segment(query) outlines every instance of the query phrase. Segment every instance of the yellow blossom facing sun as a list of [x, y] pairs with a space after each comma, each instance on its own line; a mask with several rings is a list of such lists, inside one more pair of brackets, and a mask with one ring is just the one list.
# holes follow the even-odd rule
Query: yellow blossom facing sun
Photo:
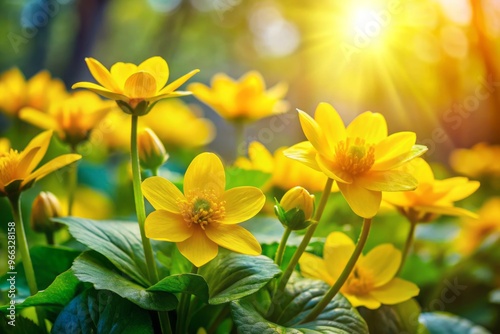
[[44, 129], [50, 129], [54, 130], [62, 141], [67, 143], [72, 146], [75, 147], [82, 142], [88, 140], [91, 131], [115, 105], [110, 101], [103, 101], [95, 94], [90, 92], [82, 91], [74, 93], [66, 99], [60, 101], [56, 101], [51, 104], [47, 112], [30, 107], [23, 108], [20, 112], [19, 117], [25, 121]]
[[[169, 77], [169, 68], [167, 62], [159, 56], [155, 56], [148, 59], [137, 65], [130, 63], [118, 62], [111, 66], [110, 70], [104, 67], [100, 62], [93, 58], [86, 58], [85, 60], [90, 71], [93, 76], [99, 84], [88, 82], [79, 82], [74, 84], [71, 88], [84, 88], [103, 96], [117, 101], [118, 104], [126, 113], [140, 115], [146, 114], [149, 110], [149, 104], [167, 98], [190, 95], [190, 92], [180, 91], [175, 91], [184, 83], [200, 70], [194, 70], [179, 78], [167, 85]], [[137, 110], [138, 105], [140, 110]]]
[[175, 242], [180, 252], [198, 268], [215, 258], [218, 253], [218, 245], [239, 253], [258, 256], [261, 252], [261, 247], [253, 235], [245, 229], [237, 224], [252, 218], [262, 209], [265, 201], [265, 196], [259, 188], [243, 186], [225, 190], [225, 172], [221, 160], [213, 153], [202, 153], [193, 160], [186, 171], [184, 179], [184, 194], [171, 182], [161, 177], [150, 177], [142, 183], [143, 194], [156, 210], [146, 218], [145, 227], [146, 236], [152, 239]]
[[300, 122], [305, 135], [308, 140], [295, 145], [284, 152], [287, 157], [297, 160], [335, 180], [339, 188], [352, 210], [358, 215], [365, 218], [371, 218], [376, 214], [380, 206], [383, 191], [403, 191], [415, 189], [417, 185], [417, 181], [411, 174], [396, 168], [421, 155], [428, 149], [424, 146], [415, 145], [416, 135], [412, 132], [400, 132], [388, 136], [387, 126], [384, 116], [378, 113], [366, 112], [356, 117], [346, 128], [340, 116], [332, 106], [326, 103], [320, 103], [316, 110], [314, 119], [299, 109]]
[[34, 182], [42, 178], [48, 174], [67, 165], [68, 165], [81, 158], [79, 154], [67, 154], [56, 157], [39, 168], [35, 170], [47, 151], [52, 135], [52, 131], [45, 131], [31, 140], [23, 151], [19, 152], [13, 149], [5, 153], [0, 153], [0, 196], [17, 196], [21, 192], [32, 186]]
[[442, 180], [435, 180], [434, 175], [430, 166], [425, 160], [419, 158], [414, 160], [409, 164], [405, 165], [402, 169], [407, 171], [416, 177], [419, 182], [418, 187], [413, 191], [394, 193], [384, 193], [384, 200], [396, 207], [408, 217], [413, 214], [417, 215], [416, 220], [420, 222], [426, 222], [430, 221], [438, 215], [467, 216], [473, 218], [477, 218], [476, 214], [465, 209], [454, 206], [454, 202], [461, 200], [469, 196], [479, 188], [480, 184], [478, 181], [471, 181], [465, 177], [454, 177]]
[[[353, 270], [340, 291], [354, 307], [364, 306], [370, 309], [378, 309], [382, 304], [389, 305], [398, 304], [418, 295], [419, 289], [414, 283], [395, 277], [401, 262], [402, 256], [400, 251], [390, 244], [382, 244], [374, 248], [365, 255], [360, 255]], [[327, 237], [324, 247], [323, 258], [304, 252], [299, 261], [301, 273], [305, 277], [323, 280], [329, 285], [333, 285], [337, 280], [346, 266], [355, 248], [354, 242], [346, 235], [340, 232], [333, 232]]]
[[490, 145], [486, 143], [478, 143], [470, 149], [455, 149], [450, 156], [450, 166], [458, 173], [471, 177], [480, 177], [484, 175], [493, 175], [500, 176], [500, 145]]
[[288, 85], [282, 82], [267, 90], [263, 77], [259, 72], [254, 71], [250, 71], [236, 81], [226, 75], [221, 73], [214, 75], [211, 81], [211, 87], [198, 83], [189, 84], [188, 88], [198, 99], [212, 108], [224, 119], [235, 122], [249, 122], [285, 112], [288, 108], [288, 103], [282, 100], [285, 96], [288, 89]]
[[65, 87], [62, 81], [58, 79], [53, 79], [48, 71], [42, 71], [27, 80], [18, 68], [13, 68], [3, 73], [0, 77], [0, 110], [13, 117], [17, 117], [20, 110], [24, 107], [31, 107], [40, 110], [46, 111], [51, 103], [58, 100], [66, 98], [67, 94]]

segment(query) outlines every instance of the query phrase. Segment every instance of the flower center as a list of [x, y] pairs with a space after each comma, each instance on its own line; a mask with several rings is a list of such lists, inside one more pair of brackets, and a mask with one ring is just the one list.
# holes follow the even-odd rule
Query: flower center
[[5, 185], [11, 181], [19, 178], [18, 174], [19, 168], [18, 170], [19, 160], [19, 155], [18, 151], [12, 149], [8, 152], [0, 153], [0, 184]]
[[221, 222], [225, 216], [225, 201], [220, 201], [216, 195], [212, 192], [206, 191], [197, 191], [196, 194], [187, 194], [186, 199], [179, 202], [179, 205], [183, 218], [190, 228], [193, 223], [199, 225], [204, 230], [207, 225]]
[[345, 172], [353, 176], [363, 173], [369, 170], [375, 162], [374, 145], [370, 145], [366, 144], [364, 139], [358, 137], [353, 140], [352, 138], [348, 138], [344, 141], [339, 142], [335, 150], [336, 161], [339, 167]]
[[373, 275], [371, 272], [358, 267], [355, 268], [347, 280], [342, 289], [345, 292], [352, 295], [364, 295], [368, 293], [373, 289], [374, 285], [373, 279]]

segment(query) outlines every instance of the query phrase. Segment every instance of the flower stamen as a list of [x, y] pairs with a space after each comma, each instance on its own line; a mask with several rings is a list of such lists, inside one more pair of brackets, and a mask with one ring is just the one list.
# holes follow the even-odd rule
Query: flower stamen
[[358, 267], [356, 267], [351, 274], [345, 283], [342, 289], [346, 293], [353, 295], [364, 295], [368, 293], [372, 290], [374, 286], [373, 277], [372, 273], [368, 271]]
[[225, 218], [225, 201], [221, 201], [213, 192], [205, 191], [199, 191], [194, 194], [190, 194], [186, 196], [186, 200], [179, 201], [179, 207], [185, 222], [191, 227], [193, 223], [199, 225], [204, 230], [208, 224], [218, 224]]
[[344, 141], [339, 142], [335, 150], [336, 162], [342, 170], [352, 176], [364, 173], [370, 169], [375, 162], [374, 145], [370, 145], [366, 144], [364, 139], [358, 137], [352, 140], [352, 138], [348, 138]]

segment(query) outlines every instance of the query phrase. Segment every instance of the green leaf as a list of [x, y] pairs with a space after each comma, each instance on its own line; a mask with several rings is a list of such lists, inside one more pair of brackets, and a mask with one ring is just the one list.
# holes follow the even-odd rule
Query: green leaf
[[172, 293], [185, 293], [194, 295], [200, 298], [203, 302], [208, 302], [209, 292], [207, 283], [203, 277], [199, 275], [187, 273], [183, 274], [169, 276], [161, 280], [157, 283], [146, 290], [149, 291], [160, 291]]
[[149, 291], [120, 274], [107, 259], [95, 252], [85, 252], [75, 260], [72, 268], [77, 278], [84, 282], [88, 282], [93, 284], [96, 290], [109, 290], [141, 307], [146, 310], [165, 311], [171, 310], [176, 308], [178, 303], [176, 297], [170, 293], [159, 291], [155, 292]]
[[419, 320], [427, 329], [430, 334], [488, 334], [491, 333], [481, 326], [477, 325], [466, 319], [444, 312], [428, 312], [426, 313], [421, 313]]
[[[75, 276], [71, 270], [69, 270], [56, 277], [56, 278], [52, 284], [44, 290], [39, 291], [38, 293], [25, 299], [22, 303], [16, 305], [16, 310], [19, 311], [27, 307], [34, 306], [40, 306], [57, 308], [61, 309], [70, 302], [77, 292], [82, 283], [75, 277]], [[0, 307], [0, 312], [6, 313], [10, 310], [7, 309], [8, 305]]]
[[0, 318], [5, 317], [4, 321], [0, 319], [0, 333], [7, 334], [26, 334], [41, 333], [44, 331], [40, 327], [31, 320], [25, 317], [18, 315], [16, 315], [14, 323], [11, 319], [3, 315]]
[[420, 308], [418, 304], [414, 299], [412, 299], [396, 305], [383, 305], [377, 309], [373, 310], [362, 307], [358, 308], [360, 313], [368, 324], [370, 334], [397, 334], [402, 333], [413, 334], [417, 334], [419, 330], [419, 324], [418, 320], [420, 313]]
[[56, 221], [68, 225], [70, 233], [80, 242], [104, 256], [115, 265], [118, 269], [132, 278], [138, 283], [144, 286], [150, 286], [148, 278], [144, 253], [140, 237], [140, 233], [138, 224], [134, 222], [116, 221], [99, 221], [87, 219], [70, 217], [54, 219]]
[[283, 297], [278, 299], [278, 304], [272, 313], [273, 321], [267, 320], [264, 316], [262, 311], [258, 311], [254, 304], [248, 298], [237, 301], [231, 302], [232, 316], [239, 332], [253, 334], [272, 333], [304, 333], [311, 334], [315, 333], [356, 334], [368, 333], [367, 325], [359, 314], [342, 295], [338, 293], [316, 320], [302, 324], [300, 323], [317, 303], [329, 288], [325, 283], [315, 280], [295, 279], [289, 283]]
[[281, 271], [270, 259], [264, 256], [253, 256], [238, 254], [221, 249], [217, 257], [204, 266], [199, 269], [199, 274], [203, 276], [208, 284], [210, 297], [209, 303], [215, 305], [229, 302], [252, 294], [260, 289], [268, 283], [271, 279], [280, 275]]
[[248, 170], [236, 167], [226, 167], [226, 189], [230, 189], [235, 187], [244, 186], [253, 186], [259, 188], [263, 187], [270, 178], [272, 174], [265, 173], [261, 171], [255, 170]]
[[109, 291], [104, 290], [98, 291], [92, 289], [88, 289], [71, 301], [63, 310], [59, 315], [54, 324], [52, 329], [51, 334], [65, 334], [69, 333], [76, 334], [90, 333], [99, 334], [146, 334], [153, 333], [151, 321], [148, 311], [145, 310]]

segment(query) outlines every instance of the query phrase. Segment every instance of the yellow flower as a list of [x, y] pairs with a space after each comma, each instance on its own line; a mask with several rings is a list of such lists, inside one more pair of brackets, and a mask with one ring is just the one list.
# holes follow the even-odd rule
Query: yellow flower
[[[98, 61], [92, 58], [86, 58], [85, 60], [90, 71], [93, 76], [100, 85], [89, 82], [79, 82], [74, 84], [71, 88], [85, 88], [103, 96], [117, 101], [120, 107], [124, 108], [122, 101], [134, 109], [143, 101], [147, 107], [148, 104], [166, 98], [192, 94], [190, 92], [174, 91], [178, 88], [200, 70], [194, 70], [167, 85], [166, 86], [169, 76], [169, 68], [167, 62], [161, 57], [156, 56], [148, 59], [138, 65], [120, 62], [114, 64], [109, 71]], [[128, 114], [134, 111], [126, 109]], [[147, 113], [144, 109], [141, 114]]]
[[40, 192], [33, 202], [32, 207], [30, 225], [33, 231], [40, 233], [53, 232], [59, 229], [64, 225], [55, 223], [50, 219], [60, 217], [62, 216], [62, 209], [59, 201], [53, 193], [49, 192]]
[[461, 231], [456, 242], [458, 247], [459, 251], [465, 254], [469, 254], [481, 245], [481, 244], [489, 235], [500, 232], [500, 197], [492, 197], [478, 210], [478, 219], [464, 218]]
[[358, 215], [365, 218], [371, 218], [376, 214], [380, 206], [383, 191], [402, 191], [415, 189], [417, 185], [416, 179], [411, 174], [395, 169], [428, 150], [425, 146], [415, 145], [416, 135], [412, 132], [400, 132], [388, 136], [385, 118], [379, 113], [366, 112], [356, 117], [346, 128], [340, 116], [332, 106], [326, 103], [320, 103], [317, 108], [314, 119], [299, 109], [299, 115], [302, 128], [308, 141], [297, 144], [284, 152], [287, 157], [297, 160], [335, 180], [340, 190], [353, 211]]
[[160, 177], [150, 177], [141, 184], [144, 195], [156, 210], [147, 217], [145, 224], [146, 236], [153, 239], [175, 242], [180, 252], [198, 268], [215, 258], [218, 253], [218, 245], [233, 251], [245, 254], [256, 255], [261, 254], [261, 247], [251, 233], [236, 224], [247, 220], [256, 215], [264, 205], [265, 195], [256, 187], [238, 187], [225, 191], [225, 173], [221, 160], [213, 153], [202, 153], [195, 158], [187, 169], [184, 180], [184, 194], [172, 183]]
[[217, 74], [212, 78], [210, 87], [200, 83], [189, 84], [188, 89], [200, 100], [215, 110], [221, 117], [230, 121], [239, 122], [247, 122], [256, 120], [285, 112], [289, 104], [282, 100], [287, 93], [288, 87], [286, 83], [280, 83], [266, 91], [265, 83], [260, 73], [254, 71], [250, 71], [241, 77], [238, 82], [221, 73]]
[[5, 138], [0, 138], [0, 156], [2, 156], [4, 154], [9, 152], [10, 148], [10, 143], [9, 139]]
[[89, 92], [76, 92], [66, 99], [52, 103], [47, 112], [30, 107], [26, 107], [21, 110], [19, 116], [20, 118], [41, 128], [46, 129], [51, 129], [56, 131], [61, 140], [75, 147], [82, 142], [88, 140], [91, 131], [103, 118], [111, 109], [114, 105], [110, 105], [110, 101], [102, 101], [96, 94]]
[[[400, 251], [390, 244], [383, 244], [374, 248], [365, 255], [361, 255], [350, 275], [342, 287], [340, 291], [354, 307], [364, 306], [370, 309], [378, 309], [382, 304], [391, 305], [398, 304], [418, 295], [419, 289], [414, 283], [395, 277], [401, 262], [402, 256]], [[346, 235], [340, 232], [333, 232], [327, 237], [324, 247], [323, 258], [304, 252], [299, 261], [301, 273], [305, 277], [320, 279], [331, 285], [336, 282], [351, 256], [355, 248], [354, 242]]]
[[500, 145], [490, 145], [486, 143], [478, 143], [470, 149], [457, 149], [453, 151], [450, 157], [450, 165], [458, 173], [471, 177], [479, 177], [487, 174], [500, 176]]
[[42, 71], [37, 74], [27, 81], [18, 68], [13, 68], [3, 73], [0, 77], [0, 110], [11, 116], [17, 116], [19, 112], [23, 107], [28, 106], [40, 110], [46, 111], [48, 107], [52, 102], [66, 97], [67, 95], [64, 84], [59, 79], [52, 79], [48, 71]]
[[67, 154], [59, 156], [48, 162], [36, 170], [35, 169], [46, 153], [52, 135], [52, 131], [45, 131], [34, 138], [29, 142], [25, 149], [21, 152], [12, 149], [7, 153], [0, 154], [0, 196], [14, 196], [27, 189], [36, 181], [42, 178], [48, 174], [73, 162], [82, 158], [77, 154]]
[[[292, 188], [297, 186], [301, 186], [311, 192], [317, 192], [322, 191], [325, 185], [327, 178], [323, 173], [313, 170], [297, 161], [287, 158], [283, 153], [287, 147], [283, 147], [276, 150], [273, 156], [260, 142], [254, 141], [249, 144], [248, 151], [249, 158], [239, 157], [235, 162], [235, 166], [245, 169], [254, 170], [259, 170], [263, 172], [272, 174], [270, 182], [267, 186], [275, 186], [284, 190]], [[334, 191], [338, 191], [336, 185]]]
[[165, 163], [169, 156], [166, 152], [165, 148], [159, 139], [156, 135], [152, 130], [148, 128], [144, 128], [139, 131], [138, 136], [138, 147], [140, 163], [143, 168], [148, 169], [155, 170]]
[[453, 202], [458, 201], [467, 197], [476, 191], [480, 185], [478, 181], [470, 181], [465, 177], [455, 177], [442, 180], [435, 180], [431, 167], [422, 158], [418, 158], [401, 168], [408, 171], [418, 179], [419, 183], [418, 187], [413, 191], [394, 193], [384, 193], [384, 200], [393, 205], [409, 217], [412, 210], [416, 212], [418, 221], [424, 222], [432, 220], [437, 215], [467, 216], [474, 218], [478, 215], [462, 208], [454, 207]]

